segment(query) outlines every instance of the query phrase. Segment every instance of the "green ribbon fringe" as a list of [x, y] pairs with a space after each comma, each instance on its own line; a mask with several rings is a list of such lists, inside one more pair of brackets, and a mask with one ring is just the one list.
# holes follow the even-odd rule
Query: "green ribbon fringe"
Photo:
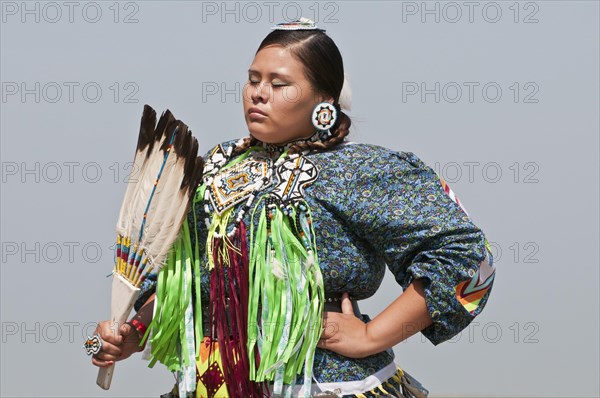
[[[192, 258], [192, 248], [188, 223], [186, 218], [183, 224], [182, 229], [174, 245], [167, 258], [166, 264], [159, 273], [156, 289], [155, 310], [153, 319], [148, 327], [141, 344], [147, 339], [151, 330], [154, 331], [150, 340], [151, 345], [150, 362], [148, 366], [152, 368], [157, 361], [161, 362], [171, 371], [182, 371], [182, 365], [191, 366], [185, 334], [185, 315], [186, 309], [189, 304], [192, 285], [192, 263], [194, 268], [195, 306], [195, 320], [194, 324], [195, 346], [195, 358], [199, 356], [200, 343], [203, 339], [200, 285], [200, 264], [198, 246], [195, 247], [195, 256]], [[187, 281], [187, 287], [183, 286]]]
[[[321, 333], [324, 296], [322, 275], [320, 271], [310, 209], [305, 201], [286, 206], [284, 210], [277, 206], [263, 206], [260, 211], [257, 228], [254, 232], [254, 219], [264, 195], [257, 202], [252, 212], [251, 224], [248, 315], [248, 338], [247, 347], [250, 359], [254, 357], [254, 349], [259, 348], [260, 362], [257, 369], [254, 360], [250, 361], [250, 379], [256, 381], [274, 381], [274, 394], [281, 394], [284, 383], [290, 389], [295, 383], [298, 374], [304, 370], [304, 384], [309, 394], [312, 381], [312, 371], [315, 349]], [[199, 354], [200, 342], [203, 338], [200, 285], [200, 256], [196, 229], [196, 243], [193, 257], [188, 223], [185, 219], [180, 235], [168, 257], [165, 267], [160, 271], [157, 284], [154, 317], [144, 336], [142, 345], [152, 329], [150, 368], [159, 360], [171, 371], [181, 371], [182, 364], [189, 367], [189, 357], [185, 341], [185, 313], [190, 297], [183, 292], [191, 293], [192, 267], [193, 263], [195, 291], [195, 317], [196, 359]], [[212, 220], [208, 235], [206, 259], [209, 271], [213, 267], [212, 241], [216, 231], [225, 231], [234, 213], [231, 209]], [[195, 205], [203, 201], [205, 188], [203, 184], [198, 189], [193, 202], [194, 221], [197, 223]], [[184, 288], [184, 280], [188, 281], [188, 288]]]
[[[251, 236], [255, 237], [251, 242], [250, 265], [248, 331], [248, 351], [252, 353], [256, 345], [259, 349], [261, 360], [258, 368], [251, 362], [250, 378], [257, 381], [274, 380], [273, 393], [278, 394], [282, 393], [283, 384], [293, 386], [299, 373], [304, 369], [304, 384], [310, 386], [312, 379], [312, 366], [316, 347], [321, 331], [324, 296], [322, 278], [316, 254], [316, 247], [308, 207], [304, 201], [294, 206], [286, 206], [286, 214], [277, 205], [270, 208], [264, 206], [260, 212], [256, 236], [251, 228]], [[266, 227], [270, 218], [270, 230]], [[296, 219], [301, 220], [298, 226]], [[255, 212], [251, 216], [254, 221]]]

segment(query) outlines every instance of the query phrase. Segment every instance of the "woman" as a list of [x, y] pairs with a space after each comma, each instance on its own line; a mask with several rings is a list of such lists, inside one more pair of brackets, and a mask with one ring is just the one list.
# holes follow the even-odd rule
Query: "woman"
[[[195, 390], [194, 396], [260, 397], [267, 393], [294, 396], [408, 396], [419, 393], [410, 384], [409, 376], [394, 363], [393, 346], [420, 331], [435, 345], [454, 337], [481, 312], [487, 301], [494, 277], [490, 248], [481, 230], [475, 226], [448, 186], [414, 154], [345, 141], [351, 123], [340, 101], [344, 79], [343, 60], [335, 43], [308, 19], [278, 25], [262, 42], [250, 67], [244, 94], [244, 113], [250, 136], [216, 146], [205, 157], [204, 182], [198, 190], [176, 253], [157, 281], [149, 278], [136, 305], [137, 315], [121, 327], [119, 336], [111, 335], [109, 322], [100, 323], [97, 331], [103, 339], [102, 351], [92, 358], [93, 365], [103, 367], [139, 351], [144, 332], [151, 336], [151, 366], [158, 360], [177, 373], [178, 382], [170, 396], [182, 396]], [[372, 296], [380, 285], [387, 265], [404, 292], [372, 320], [358, 309], [357, 301]], [[175, 270], [194, 263], [192, 278]], [[192, 295], [172, 293], [166, 286], [178, 286]]]

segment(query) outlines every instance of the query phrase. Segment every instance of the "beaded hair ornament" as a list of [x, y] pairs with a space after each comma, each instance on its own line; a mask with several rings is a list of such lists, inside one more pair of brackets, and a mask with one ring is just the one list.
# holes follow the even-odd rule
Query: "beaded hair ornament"
[[[307, 18], [301, 17], [299, 20], [288, 22], [279, 23], [271, 27], [272, 30], [314, 30], [318, 29], [314, 21]], [[320, 29], [324, 32], [326, 30]]]

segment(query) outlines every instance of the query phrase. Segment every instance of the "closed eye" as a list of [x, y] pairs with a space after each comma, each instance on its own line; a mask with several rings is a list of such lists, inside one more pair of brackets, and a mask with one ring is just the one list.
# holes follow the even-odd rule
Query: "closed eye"
[[[288, 86], [288, 84], [284, 83], [271, 83], [271, 86], [274, 87], [281, 87]], [[252, 85], [256, 85], [260, 83], [260, 81], [256, 81], [250, 80], [247, 82]]]

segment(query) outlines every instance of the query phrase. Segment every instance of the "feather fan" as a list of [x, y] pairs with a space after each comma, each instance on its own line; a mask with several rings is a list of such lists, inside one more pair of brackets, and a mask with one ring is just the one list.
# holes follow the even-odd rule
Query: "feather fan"
[[[117, 235], [116, 258], [112, 284], [111, 307], [112, 330], [117, 331], [120, 325], [125, 322], [131, 311], [140, 291], [139, 287], [148, 274], [159, 272], [180, 231], [191, 203], [192, 198], [201, 179], [204, 161], [198, 155], [198, 143], [184, 123], [174, 117], [167, 109], [156, 124], [156, 112], [148, 105], [144, 105], [136, 151], [123, 202], [119, 213], [116, 230]], [[104, 389], [110, 388], [114, 368], [114, 364], [109, 367], [99, 369], [97, 384]]]

